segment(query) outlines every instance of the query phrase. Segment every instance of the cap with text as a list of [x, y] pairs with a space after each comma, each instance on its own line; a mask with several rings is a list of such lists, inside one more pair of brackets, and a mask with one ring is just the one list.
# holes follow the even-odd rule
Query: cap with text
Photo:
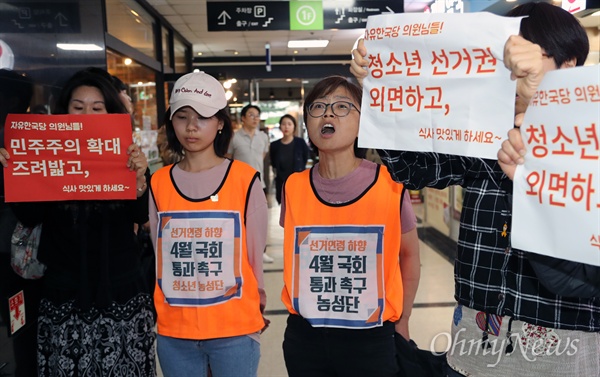
[[227, 101], [224, 89], [218, 80], [204, 72], [200, 71], [187, 74], [178, 79], [175, 84], [169, 101], [170, 109], [171, 107], [170, 120], [176, 111], [186, 106], [193, 108], [197, 113], [204, 117], [210, 117], [216, 114], [220, 110], [227, 106]]

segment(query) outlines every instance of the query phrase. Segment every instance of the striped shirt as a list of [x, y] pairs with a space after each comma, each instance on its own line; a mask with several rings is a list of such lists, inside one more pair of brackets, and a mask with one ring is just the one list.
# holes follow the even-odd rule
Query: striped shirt
[[509, 317], [532, 324], [552, 328], [596, 332], [600, 331], [600, 298], [582, 299], [558, 296], [550, 292], [541, 285], [523, 252], [510, 247], [512, 182], [504, 174], [495, 160], [431, 153], [379, 150], [379, 154], [395, 180], [404, 183], [406, 188], [415, 190], [427, 187], [442, 189], [452, 185], [463, 186], [464, 195], [455, 265], [455, 298], [458, 303], [475, 310]]

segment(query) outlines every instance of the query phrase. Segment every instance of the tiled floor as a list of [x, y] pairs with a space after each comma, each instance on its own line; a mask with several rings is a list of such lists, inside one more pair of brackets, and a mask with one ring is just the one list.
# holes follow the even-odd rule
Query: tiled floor
[[[449, 332], [454, 303], [453, 294], [454, 287], [452, 266], [444, 257], [421, 241], [420, 245], [421, 261], [421, 278], [410, 322], [410, 333], [413, 340], [423, 349], [434, 349], [438, 351], [445, 349], [449, 338]], [[275, 260], [273, 264], [265, 264], [265, 284], [268, 302], [265, 316], [271, 320], [270, 328], [261, 336], [261, 357], [258, 373], [258, 377], [287, 377], [281, 345], [287, 317], [287, 313], [280, 299], [281, 290], [283, 285], [282, 270], [283, 266], [283, 231], [279, 224], [279, 207], [274, 199], [270, 198], [271, 207], [269, 217], [269, 235], [267, 251]], [[415, 211], [418, 217], [422, 210], [419, 205], [415, 205]]]

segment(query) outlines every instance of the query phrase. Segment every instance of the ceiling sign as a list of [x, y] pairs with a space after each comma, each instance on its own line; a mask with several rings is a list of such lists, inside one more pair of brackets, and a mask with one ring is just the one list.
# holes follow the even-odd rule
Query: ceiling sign
[[40, 3], [11, 2], [1, 4], [2, 17], [0, 20], [0, 33], [81, 33], [79, 9], [78, 3], [72, 3], [46, 2]]
[[316, 30], [339, 29], [360, 29], [366, 27], [367, 16], [385, 13], [403, 13], [403, 2], [391, 0], [383, 1], [346, 1], [342, 2], [334, 0], [284, 1], [252, 2], [226, 2], [209, 0], [207, 3], [208, 31], [284, 30]]
[[323, 1], [323, 9], [324, 29], [357, 29], [366, 28], [367, 16], [389, 13], [404, 13], [403, 1], [354, 1], [352, 5], [348, 5], [348, 2], [342, 2], [334, 0]]
[[221, 1], [215, 2], [207, 1], [207, 21], [208, 31], [217, 31], [280, 30], [288, 30], [290, 22], [289, 17], [289, 3], [280, 1], [276, 2], [223, 2]]
[[323, 15], [323, 1], [290, 1], [290, 21], [289, 30], [323, 30], [324, 26]]

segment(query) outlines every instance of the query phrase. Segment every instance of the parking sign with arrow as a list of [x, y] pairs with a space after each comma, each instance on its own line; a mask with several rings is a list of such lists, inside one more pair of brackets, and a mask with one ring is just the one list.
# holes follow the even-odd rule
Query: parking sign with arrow
[[208, 31], [231, 31], [262, 30], [289, 30], [289, 6], [287, 1], [275, 2], [254, 2], [250, 3], [246, 2], [215, 2], [207, 1], [207, 23]]

